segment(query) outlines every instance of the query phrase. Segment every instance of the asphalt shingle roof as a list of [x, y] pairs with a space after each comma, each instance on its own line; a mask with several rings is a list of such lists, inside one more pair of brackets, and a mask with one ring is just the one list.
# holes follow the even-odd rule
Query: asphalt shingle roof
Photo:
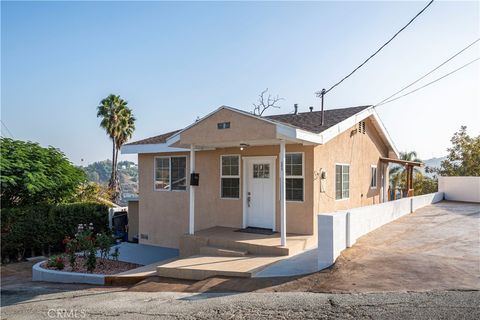
[[[295, 114], [292, 113], [266, 116], [263, 118], [276, 122], [282, 123], [315, 133], [320, 133], [333, 126], [371, 106], [357, 106], [359, 107], [354, 107], [338, 109], [324, 110], [324, 126], [321, 125], [321, 111], [304, 112]], [[176, 130], [164, 134], [129, 143], [128, 145], [153, 144], [165, 143], [167, 139], [182, 130]]]
[[297, 127], [301, 129], [315, 133], [320, 133], [331, 127], [371, 106], [359, 106], [355, 107], [327, 110], [324, 111], [324, 126], [321, 125], [321, 111], [304, 112], [295, 114], [285, 114], [266, 116], [265, 118], [290, 125]]
[[149, 144], [156, 144], [165, 143], [167, 139], [175, 134], [182, 130], [177, 130], [173, 131], [156, 136], [129, 143], [126, 145], [130, 145]]

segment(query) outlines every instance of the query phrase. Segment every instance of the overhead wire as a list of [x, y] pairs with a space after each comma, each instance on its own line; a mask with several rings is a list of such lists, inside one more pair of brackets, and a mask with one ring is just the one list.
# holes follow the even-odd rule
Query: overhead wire
[[463, 69], [477, 61], [480, 60], [480, 57], [477, 58], [450, 72], [426, 84], [420, 87], [415, 89], [395, 98], [386, 101], [375, 105], [372, 107], [375, 107], [389, 103], [397, 100], [427, 87], [451, 75]]
[[432, 0], [419, 12], [404, 26], [398, 31], [386, 42], [378, 49], [363, 62], [347, 75], [339, 81], [333, 85], [327, 90], [319, 92], [317, 92], [317, 95], [322, 94], [324, 95], [329, 92], [351, 76], [358, 70], [362, 67], [371, 59], [376, 55], [394, 39], [403, 31], [416, 19], [435, 1], [433, 0]]
[[386, 101], [392, 98], [398, 94], [404, 91], [415, 84], [422, 80], [443, 66], [452, 60], [471, 47], [475, 44], [480, 41], [480, 37], [459, 51], [436, 67], [425, 74], [419, 78], [402, 88], [393, 94], [374, 105], [375, 106], [383, 104]]

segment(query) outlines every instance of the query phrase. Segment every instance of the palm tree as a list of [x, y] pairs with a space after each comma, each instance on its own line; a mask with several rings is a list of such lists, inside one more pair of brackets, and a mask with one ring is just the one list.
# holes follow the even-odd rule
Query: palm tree
[[[395, 191], [397, 186], [405, 187], [406, 181], [406, 172], [405, 167], [401, 165], [393, 166], [389, 171], [391, 189]], [[409, 152], [400, 152], [400, 160], [412, 161], [419, 162], [423, 162], [417, 156], [417, 154], [414, 150]], [[417, 167], [414, 167], [414, 173], [417, 174], [422, 174]]]
[[127, 102], [118, 95], [110, 94], [109, 96], [102, 100], [97, 108], [97, 117], [101, 118], [100, 126], [104, 129], [109, 137], [112, 141], [112, 168], [111, 177], [109, 183], [109, 189], [113, 191], [113, 196], [114, 200], [118, 194], [118, 181], [117, 174], [118, 152], [123, 144], [127, 142], [132, 135], [135, 128], [134, 124], [135, 120], [131, 110], [127, 105]]

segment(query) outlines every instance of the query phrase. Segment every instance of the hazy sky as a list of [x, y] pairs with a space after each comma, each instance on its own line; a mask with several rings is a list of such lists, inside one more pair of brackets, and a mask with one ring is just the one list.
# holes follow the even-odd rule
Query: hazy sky
[[[351, 71], [413, 17], [428, 2], [211, 2], [207, 3], [129, 2], [1, 2], [1, 118], [16, 139], [29, 140], [61, 148], [75, 164], [88, 163], [110, 157], [111, 146], [96, 117], [96, 107], [101, 99], [111, 93], [119, 94], [127, 100], [138, 120], [134, 140], [183, 127], [220, 106], [227, 105], [250, 111], [260, 91], [267, 88], [285, 98], [278, 112], [291, 112], [296, 102], [304, 112], [311, 104], [318, 110], [319, 100], [313, 93], [323, 87], [328, 87]], [[346, 107], [376, 103], [436, 66], [480, 36], [479, 2], [440, 2], [436, 1], [407, 29], [363, 68], [326, 96], [326, 108]], [[399, 150], [416, 150], [423, 159], [444, 155], [452, 134], [465, 124], [471, 134], [480, 134], [480, 61], [457, 73], [417, 93], [378, 108], [379, 113]], [[421, 83], [426, 83], [480, 56], [480, 43], [469, 50]], [[2, 135], [9, 135], [2, 124]]]

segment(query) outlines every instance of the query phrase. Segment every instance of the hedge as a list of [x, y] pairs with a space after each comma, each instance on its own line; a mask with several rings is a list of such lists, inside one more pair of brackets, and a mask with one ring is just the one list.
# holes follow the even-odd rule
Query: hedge
[[95, 233], [105, 231], [108, 227], [108, 206], [96, 203], [72, 203], [74, 204], [44, 205], [1, 209], [1, 256], [2, 262], [14, 261], [23, 259], [27, 257], [54, 252], [58, 252], [63, 250], [63, 239], [67, 236], [71, 237], [76, 233], [78, 224], [86, 224], [93, 223]]

